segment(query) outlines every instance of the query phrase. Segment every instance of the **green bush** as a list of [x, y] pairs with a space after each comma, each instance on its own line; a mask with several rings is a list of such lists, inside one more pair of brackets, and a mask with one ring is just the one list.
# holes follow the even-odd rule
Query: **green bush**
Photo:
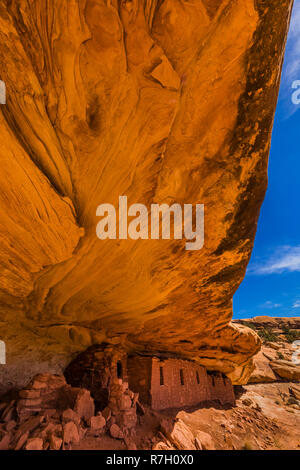
[[297, 340], [300, 339], [300, 332], [291, 330], [287, 327], [284, 327], [282, 328], [287, 341], [290, 343], [292, 343]]
[[250, 328], [255, 331], [256, 331], [256, 329], [254, 325], [255, 324], [253, 324], [249, 322], [245, 322], [243, 323], [245, 327], [246, 326]]
[[278, 336], [269, 329], [265, 328], [264, 328], [260, 330], [259, 329], [258, 334], [262, 340], [270, 342], [274, 342], [278, 341]]

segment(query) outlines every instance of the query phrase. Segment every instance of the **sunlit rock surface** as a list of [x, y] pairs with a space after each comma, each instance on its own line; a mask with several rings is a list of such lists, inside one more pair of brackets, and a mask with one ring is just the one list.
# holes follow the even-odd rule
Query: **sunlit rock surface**
[[[252, 370], [250, 357], [259, 350], [259, 340], [251, 330], [231, 324], [233, 295], [243, 278], [253, 244], [259, 211], [267, 185], [267, 163], [285, 42], [292, 5], [292, 0], [255, 1], [251, 0], [132, 0], [2, 0], [0, 7], [0, 78], [7, 86], [7, 104], [0, 107], [1, 157], [0, 180], [0, 270], [1, 313], [0, 336], [7, 345], [7, 365], [0, 368], [2, 390], [25, 384], [34, 373], [45, 371], [59, 372], [76, 353], [99, 341], [121, 342], [130, 349], [165, 351], [193, 358], [209, 368], [226, 372], [237, 384], [246, 382]], [[127, 195], [130, 203], [205, 203], [205, 245], [201, 251], [185, 251], [185, 240], [98, 240], [96, 236], [96, 207], [102, 203], [117, 204], [119, 195]]]

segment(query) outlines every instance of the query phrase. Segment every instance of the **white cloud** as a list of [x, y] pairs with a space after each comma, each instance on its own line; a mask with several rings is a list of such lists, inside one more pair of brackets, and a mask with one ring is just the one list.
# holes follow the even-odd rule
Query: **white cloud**
[[300, 73], [300, 65], [299, 61], [300, 55], [300, 37], [299, 33], [300, 29], [300, 2], [295, 2], [294, 8], [291, 20], [288, 42], [287, 47], [287, 56], [288, 62], [286, 68], [286, 76], [292, 78], [296, 78], [296, 74]]
[[278, 308], [282, 306], [281, 304], [272, 302], [272, 301], [269, 300], [264, 303], [265, 304], [260, 305], [260, 308], [267, 308], [269, 309]]
[[285, 101], [286, 113], [285, 119], [289, 117], [297, 111], [300, 107], [300, 105], [293, 104], [291, 98], [294, 91], [292, 87], [293, 82], [300, 79], [300, 33], [299, 35], [300, 27], [300, 1], [296, 1], [294, 5], [291, 21], [287, 44], [285, 55], [284, 72], [283, 70], [282, 83], [280, 97], [281, 101]]
[[298, 300], [294, 302], [293, 307], [294, 308], [300, 308], [300, 300]]
[[260, 275], [273, 274], [277, 274], [285, 272], [300, 272], [300, 246], [293, 247], [289, 246], [283, 246], [278, 249], [270, 258], [263, 263], [256, 265], [249, 269], [249, 273]]

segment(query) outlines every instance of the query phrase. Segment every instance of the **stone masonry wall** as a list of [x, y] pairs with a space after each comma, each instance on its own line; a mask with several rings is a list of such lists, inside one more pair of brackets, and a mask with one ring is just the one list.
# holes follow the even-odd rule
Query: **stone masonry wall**
[[151, 396], [150, 392], [151, 388], [152, 362], [152, 357], [148, 356], [140, 356], [136, 355], [134, 356], [129, 356], [127, 360], [127, 368], [129, 388], [135, 392], [139, 392], [140, 401], [146, 404], [151, 405]]
[[68, 383], [75, 387], [84, 387], [90, 391], [95, 401], [97, 411], [104, 409], [107, 406], [110, 393], [110, 389], [114, 379], [121, 379], [126, 382], [127, 380], [127, 365], [126, 360], [127, 356], [121, 347], [112, 346], [104, 343], [103, 344], [95, 345], [89, 348], [74, 359], [66, 369], [64, 374]]
[[[194, 406], [205, 401], [219, 400], [222, 404], [229, 403], [234, 403], [235, 399], [231, 380], [219, 373], [212, 375], [208, 374], [205, 367], [188, 360], [168, 358], [164, 359], [151, 356], [145, 356], [134, 354], [127, 356], [122, 349], [105, 345], [97, 345], [97, 347], [90, 348], [75, 359], [66, 370], [67, 381], [73, 386], [85, 387], [90, 390], [95, 402], [97, 411], [101, 410], [110, 405], [116, 415], [117, 410], [123, 412], [126, 408], [126, 414], [135, 414], [135, 404], [131, 404], [133, 397], [125, 396], [131, 391], [139, 395], [139, 400], [155, 409], [180, 408], [187, 406]], [[130, 404], [125, 406], [124, 403], [130, 401]]]
[[205, 368], [197, 364], [188, 361], [176, 359], [170, 359], [163, 361], [153, 357], [152, 364], [152, 376], [151, 385], [152, 409], [179, 408], [185, 406], [192, 406], [211, 399], [211, 394], [210, 385]]
[[221, 374], [218, 376], [207, 376], [212, 400], [219, 400], [221, 404], [227, 404], [225, 403], [234, 404], [235, 402], [235, 397], [233, 387], [231, 381], [227, 377], [223, 377]]

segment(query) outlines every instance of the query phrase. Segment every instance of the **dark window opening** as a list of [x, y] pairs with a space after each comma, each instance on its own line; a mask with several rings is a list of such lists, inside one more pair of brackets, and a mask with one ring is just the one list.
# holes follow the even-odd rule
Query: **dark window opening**
[[183, 369], [180, 369], [180, 379], [181, 385], [184, 385], [184, 378]]
[[212, 386], [215, 386], [215, 379], [213, 375], [212, 378]]
[[164, 380], [163, 367], [160, 367], [160, 384], [161, 386], [164, 385]]
[[197, 370], [196, 372], [196, 376], [197, 384], [200, 384], [199, 372]]
[[120, 380], [122, 377], [123, 373], [123, 369], [121, 361], [118, 361], [117, 364], [117, 376]]

